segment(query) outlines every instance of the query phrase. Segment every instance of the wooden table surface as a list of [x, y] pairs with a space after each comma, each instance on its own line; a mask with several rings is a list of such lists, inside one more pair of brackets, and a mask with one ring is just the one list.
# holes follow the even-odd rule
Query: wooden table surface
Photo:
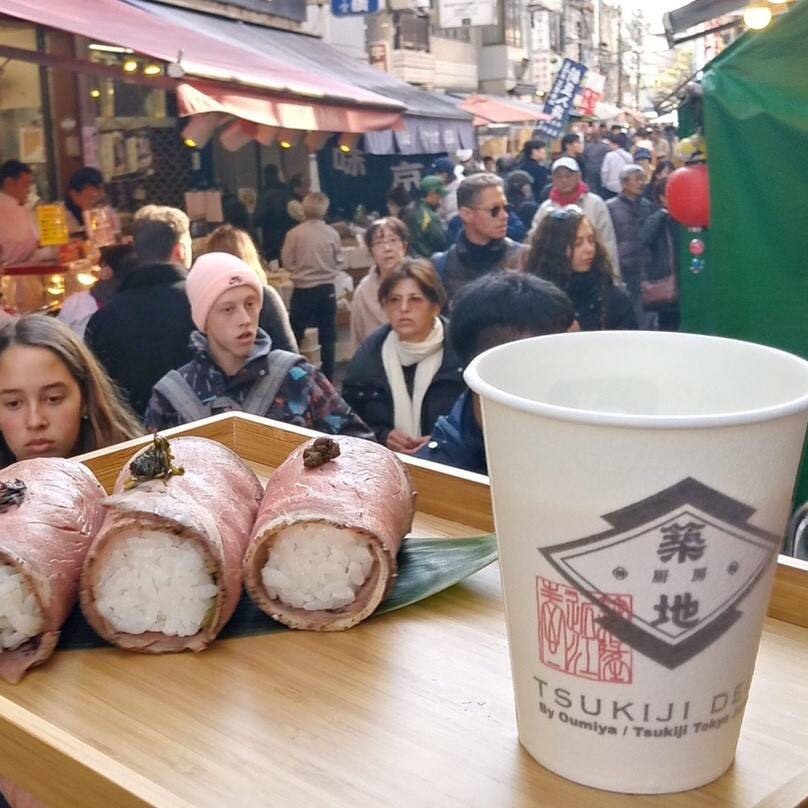
[[[808, 629], [769, 618], [763, 638], [735, 765], [724, 777], [697, 791], [667, 796], [629, 797], [580, 787], [546, 771], [520, 747], [517, 737], [498, 572], [495, 564], [445, 592], [406, 609], [366, 621], [350, 631], [331, 634], [292, 632], [219, 641], [203, 653], [148, 657], [110, 649], [60, 652], [16, 686], [0, 683], [0, 771], [58, 808], [124, 808], [147, 805], [210, 808], [405, 806], [409, 808], [567, 806], [747, 806], [792, 807], [808, 794]], [[481, 531], [432, 516], [418, 515], [414, 535], [472, 535]]]

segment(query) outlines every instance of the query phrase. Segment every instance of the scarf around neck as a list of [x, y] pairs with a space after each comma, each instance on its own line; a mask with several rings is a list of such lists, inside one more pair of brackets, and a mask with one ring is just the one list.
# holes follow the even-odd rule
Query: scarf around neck
[[[392, 392], [394, 409], [394, 427], [410, 437], [417, 438], [422, 437], [421, 422], [421, 414], [424, 397], [443, 360], [444, 325], [440, 318], [436, 317], [430, 334], [423, 342], [415, 343], [401, 341], [392, 327], [382, 346], [382, 361], [386, 376]], [[417, 365], [416, 369], [412, 397], [409, 393], [402, 368]]]
[[577, 204], [583, 196], [589, 192], [587, 184], [581, 181], [573, 192], [563, 196], [554, 186], [550, 192], [549, 197], [553, 203], [560, 206], [564, 206], [572, 204]]

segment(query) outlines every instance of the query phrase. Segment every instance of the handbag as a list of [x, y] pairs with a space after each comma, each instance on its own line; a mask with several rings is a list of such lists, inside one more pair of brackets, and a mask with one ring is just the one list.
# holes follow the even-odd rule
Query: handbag
[[652, 310], [678, 301], [678, 286], [675, 274], [672, 273], [659, 280], [651, 281], [642, 280], [641, 285], [641, 299], [643, 307], [647, 310]]

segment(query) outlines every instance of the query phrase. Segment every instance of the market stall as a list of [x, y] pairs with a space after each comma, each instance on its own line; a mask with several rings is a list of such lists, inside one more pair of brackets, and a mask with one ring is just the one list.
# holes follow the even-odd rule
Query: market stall
[[[705, 68], [702, 99], [690, 99], [681, 117], [692, 129], [703, 122], [710, 182], [711, 220], [704, 242], [703, 270], [690, 272], [691, 258], [684, 245], [682, 264], [683, 327], [687, 330], [749, 340], [808, 356], [808, 328], [803, 303], [808, 295], [808, 275], [805, 271], [804, 234], [808, 213], [808, 112], [808, 86], [803, 79], [808, 71], [808, 3], [802, 0], [763, 31], [746, 33]], [[797, 502], [808, 500], [808, 473], [804, 470], [798, 487]]]

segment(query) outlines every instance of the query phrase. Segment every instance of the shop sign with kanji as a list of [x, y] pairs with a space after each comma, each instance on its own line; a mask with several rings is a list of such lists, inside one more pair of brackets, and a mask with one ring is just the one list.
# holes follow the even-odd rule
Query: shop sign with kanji
[[580, 89], [587, 70], [586, 66], [569, 58], [565, 58], [551, 89], [544, 106], [544, 113], [550, 117], [538, 125], [537, 129], [552, 139], [558, 138], [562, 133], [573, 107], [575, 97]]
[[[541, 549], [542, 554], [573, 588], [597, 607], [597, 624], [634, 650], [672, 670], [701, 652], [728, 630], [742, 614], [742, 600], [753, 589], [779, 550], [780, 539], [748, 523], [755, 510], [689, 477], [666, 490], [602, 517], [614, 528], [595, 535]], [[597, 640], [598, 632], [588, 632]]]
[[355, 15], [359, 15], [378, 12], [379, 8], [379, 0], [332, 0], [331, 5], [332, 13], [339, 17]]

